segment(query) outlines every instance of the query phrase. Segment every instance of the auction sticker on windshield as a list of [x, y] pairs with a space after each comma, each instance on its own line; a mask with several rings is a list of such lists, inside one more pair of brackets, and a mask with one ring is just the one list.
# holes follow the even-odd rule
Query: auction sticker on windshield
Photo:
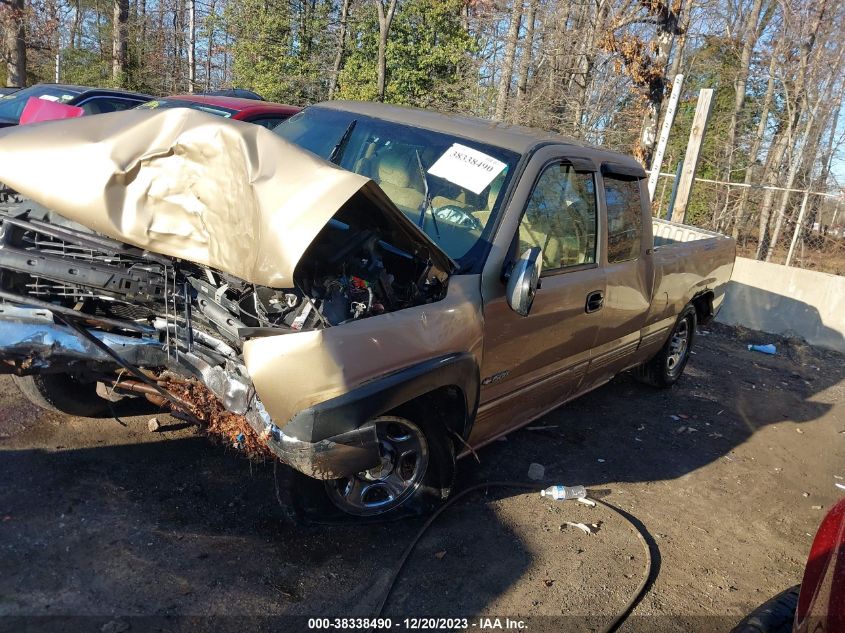
[[484, 153], [463, 145], [455, 143], [430, 167], [428, 173], [445, 179], [476, 194], [480, 194], [506, 166], [506, 164]]

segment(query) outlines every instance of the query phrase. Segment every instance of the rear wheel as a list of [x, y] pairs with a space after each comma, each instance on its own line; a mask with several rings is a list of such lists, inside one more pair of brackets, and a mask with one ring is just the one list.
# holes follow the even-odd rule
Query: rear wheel
[[786, 590], [770, 599], [745, 618], [733, 629], [731, 633], [792, 633], [800, 590], [800, 586], [796, 586]]
[[382, 416], [373, 420], [378, 438], [382, 460], [378, 466], [340, 479], [325, 482], [327, 496], [337, 508], [350, 515], [368, 517], [401, 511], [416, 514], [430, 511], [448, 497], [454, 477], [455, 467], [454, 447], [444, 428], [436, 424], [419, 424], [399, 416]]
[[643, 382], [660, 387], [670, 387], [680, 378], [689, 359], [690, 353], [694, 338], [697, 319], [695, 308], [689, 304], [680, 314], [668, 339], [662, 348], [653, 358], [639, 366], [634, 371], [635, 376]]
[[14, 382], [23, 395], [33, 404], [48, 411], [83, 417], [92, 417], [104, 414], [108, 406], [107, 402], [98, 396], [96, 392], [96, 382], [92, 381], [88, 382], [80, 380], [70, 374], [42, 374], [44, 375], [13, 376]]

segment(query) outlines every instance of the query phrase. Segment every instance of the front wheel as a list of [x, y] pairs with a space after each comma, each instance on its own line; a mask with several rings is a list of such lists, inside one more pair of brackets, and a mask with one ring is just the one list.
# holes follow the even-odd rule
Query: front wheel
[[69, 415], [85, 417], [94, 417], [104, 414], [109, 404], [96, 394], [96, 382], [79, 380], [75, 376], [65, 373], [50, 374], [21, 376], [12, 376], [13, 380], [20, 391], [31, 403], [47, 411], [63, 413]]
[[660, 387], [670, 387], [680, 378], [689, 359], [697, 323], [697, 316], [694, 306], [688, 305], [680, 314], [668, 339], [662, 348], [653, 358], [634, 369], [634, 375], [643, 382]]
[[454, 479], [455, 467], [454, 445], [446, 433], [446, 429], [438, 424], [420, 424], [399, 416], [381, 416], [373, 420], [378, 438], [382, 460], [378, 466], [344, 478], [325, 482], [326, 492], [332, 503], [344, 513], [361, 517], [369, 517], [402, 511], [414, 514], [424, 513], [432, 510], [448, 497]]

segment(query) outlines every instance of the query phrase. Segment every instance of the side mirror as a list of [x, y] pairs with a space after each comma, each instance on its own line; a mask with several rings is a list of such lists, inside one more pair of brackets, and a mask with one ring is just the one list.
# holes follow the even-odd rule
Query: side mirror
[[523, 253], [515, 264], [507, 281], [506, 295], [509, 307], [522, 316], [527, 316], [531, 308], [536, 292], [539, 287], [539, 279], [542, 266], [540, 247], [533, 247], [528, 249]]

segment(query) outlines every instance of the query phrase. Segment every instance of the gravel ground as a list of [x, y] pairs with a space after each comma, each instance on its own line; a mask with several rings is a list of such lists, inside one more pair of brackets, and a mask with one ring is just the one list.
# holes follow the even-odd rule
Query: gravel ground
[[[299, 483], [285, 468], [246, 462], [234, 449], [214, 444], [165, 414], [160, 432], [147, 431], [148, 414], [121, 410], [121, 420], [66, 418], [39, 411], [21, 397], [8, 377], [0, 377], [0, 594], [0, 631], [85, 630], [97, 631], [182, 630], [305, 630], [308, 621], [277, 616], [355, 617], [371, 615], [389, 583], [391, 571], [422, 522], [421, 518], [365, 525], [348, 522], [293, 524], [286, 519], [286, 491]], [[699, 338], [684, 378], [670, 391], [653, 390], [624, 376], [479, 452], [480, 465], [471, 458], [461, 461], [456, 489], [491, 480], [525, 480], [531, 462], [543, 464], [548, 483], [584, 484], [638, 519], [651, 536], [657, 576], [623, 630], [729, 630], [744, 614], [774, 594], [799, 582], [817, 524], [842, 493], [833, 484], [845, 475], [845, 363], [842, 356], [757, 333], [715, 326]], [[393, 618], [440, 616], [469, 617], [472, 630], [484, 630], [484, 616], [527, 620], [527, 630], [595, 630], [622, 607], [640, 580], [644, 565], [642, 546], [629, 526], [605, 509], [547, 500], [521, 490], [498, 488], [472, 494], [448, 511], [423, 537], [395, 587], [384, 613]], [[778, 342], [779, 354], [773, 357], [746, 351], [745, 342]], [[599, 525], [592, 536], [560, 525], [567, 521]]]

